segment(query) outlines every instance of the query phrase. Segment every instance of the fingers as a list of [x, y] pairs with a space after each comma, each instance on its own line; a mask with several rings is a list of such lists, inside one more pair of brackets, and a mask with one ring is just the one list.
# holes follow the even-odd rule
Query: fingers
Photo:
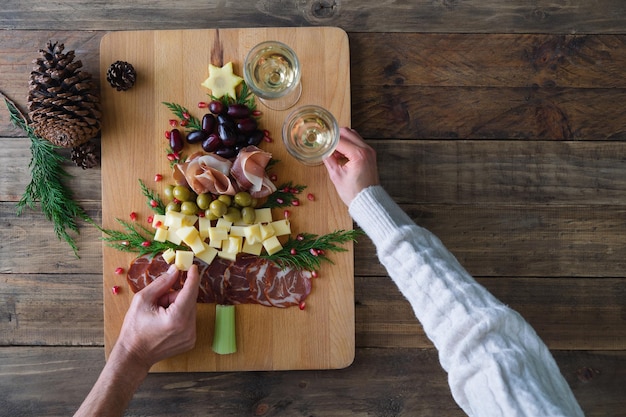
[[139, 294], [153, 302], [158, 299], [162, 296], [169, 292], [178, 277], [179, 273], [175, 265], [172, 264], [166, 272], [161, 275], [150, 284], [140, 291]]
[[187, 277], [185, 281], [184, 285], [177, 295], [176, 299], [176, 303], [180, 305], [187, 306], [195, 306], [197, 300], [199, 288], [199, 283], [200, 279], [197, 265], [193, 264], [190, 268], [187, 273]]

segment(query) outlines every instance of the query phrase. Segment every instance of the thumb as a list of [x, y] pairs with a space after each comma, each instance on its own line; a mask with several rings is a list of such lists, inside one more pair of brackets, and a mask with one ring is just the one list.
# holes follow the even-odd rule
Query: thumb
[[152, 300], [156, 300], [157, 299], [169, 291], [177, 280], [179, 276], [179, 272], [176, 266], [172, 264], [167, 271], [162, 274], [154, 280], [151, 284], [147, 286], [141, 291], [144, 295], [146, 297]]

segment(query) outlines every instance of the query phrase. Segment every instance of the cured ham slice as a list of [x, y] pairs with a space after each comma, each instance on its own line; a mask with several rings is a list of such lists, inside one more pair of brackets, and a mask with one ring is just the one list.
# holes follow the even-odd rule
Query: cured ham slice
[[174, 165], [174, 180], [179, 184], [183, 184], [186, 182], [193, 191], [198, 194], [206, 193], [235, 195], [238, 190], [229, 175], [233, 164], [232, 162], [215, 154], [195, 153], [188, 158], [186, 162]]
[[262, 198], [267, 196], [276, 191], [276, 187], [268, 177], [266, 173], [266, 168], [273, 155], [255, 146], [251, 145], [240, 150], [235, 160], [231, 169], [231, 174], [241, 189], [246, 190], [255, 198]]
[[[234, 262], [217, 257], [210, 265], [197, 258], [193, 262], [198, 266], [200, 277], [200, 288], [197, 301], [201, 303], [212, 303], [225, 305], [248, 304], [258, 304], [266, 306], [282, 308], [299, 305], [310, 294], [312, 287], [311, 281], [312, 275], [309, 271], [302, 271], [289, 268], [282, 269], [272, 261], [253, 255], [239, 254]], [[133, 292], [137, 292], [148, 285], [161, 274], [167, 271], [169, 266], [160, 254], [151, 259], [148, 255], [143, 255], [133, 261], [127, 273], [127, 280]], [[186, 278], [186, 272], [180, 272], [178, 280], [174, 286], [174, 290], [181, 289]]]

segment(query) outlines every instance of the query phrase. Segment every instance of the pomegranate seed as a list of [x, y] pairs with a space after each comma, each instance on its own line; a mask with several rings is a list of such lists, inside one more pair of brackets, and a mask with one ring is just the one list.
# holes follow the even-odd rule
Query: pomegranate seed
[[186, 120], [182, 120], [180, 123], [180, 126], [184, 127], [188, 125], [188, 120], [184, 119]]
[[190, 114], [187, 112], [183, 112], [182, 115], [185, 120], [189, 120], [190, 118]]
[[130, 244], [130, 242], [128, 241], [122, 241], [119, 243], [123, 246], [129, 246]]
[[307, 199], [310, 201], [315, 201], [315, 197], [314, 194], [310, 193], [307, 194]]
[[112, 293], [115, 295], [119, 294], [120, 290], [120, 287], [116, 285], [112, 287]]
[[169, 122], [170, 126], [173, 127], [177, 127], [179, 123], [178, 122], [176, 119], [170, 119]]
[[318, 251], [316, 249], [312, 248], [310, 250], [311, 255], [316, 256], [318, 256]]
[[167, 159], [170, 161], [176, 161], [177, 159], [174, 153], [170, 153], [168, 154], [167, 155]]
[[176, 204], [181, 204], [181, 201], [179, 199], [175, 198], [174, 197], [173, 202]]
[[155, 208], [159, 205], [157, 201], [153, 199], [151, 200], [150, 201], [150, 206], [154, 208]]
[[262, 115], [263, 114], [262, 111], [258, 110], [254, 110], [252, 113], [253, 116], [258, 117]]
[[204, 102], [200, 101], [202, 102], [198, 102], [198, 108], [206, 108], [208, 107], [208, 103]]
[[290, 254], [292, 255], [296, 255], [297, 252], [295, 248], [293, 248], [290, 250]]
[[166, 132], [165, 130], [165, 138], [169, 140], [171, 136], [171, 131], [167, 130]]
[[284, 202], [285, 201], [281, 198], [277, 198], [276, 200], [278, 204], [283, 204]]
[[164, 224], [160, 221], [158, 221], [155, 223], [155, 227], [158, 228], [162, 227], [163, 225]]
[[205, 215], [205, 211], [201, 210], [200, 209], [197, 213], [197, 216], [201, 218], [205, 217], [206, 213]]
[[155, 173], [154, 181], [156, 182], [160, 182], [163, 178], [162, 174], [157, 173], [156, 175]]
[[317, 251], [318, 255], [324, 256], [325, 255], [325, 251], [322, 249], [318, 249]]
[[318, 272], [314, 270], [315, 271], [311, 271], [311, 274], [313, 278], [318, 278], [319, 274], [318, 276]]
[[273, 141], [274, 140], [270, 137], [266, 136], [262, 139], [267, 143], [272, 143]]
[[284, 218], [286, 219], [290, 218], [291, 213], [290, 212], [289, 210], [284, 210]]
[[304, 310], [306, 306], [306, 305], [305, 301], [303, 301], [299, 303], [299, 308], [300, 310]]
[[269, 130], [265, 129], [263, 132], [264, 134], [264, 136], [269, 137], [270, 137], [270, 134]]
[[154, 221], [154, 216], [150, 215], [147, 218], [147, 223], [151, 223], [150, 224]]
[[294, 199], [292, 202], [293, 207], [294, 206], [298, 206], [300, 205], [300, 201], [298, 199]]
[[150, 241], [145, 241], [141, 243], [141, 246], [144, 247], [148, 247], [152, 244], [151, 243]]
[[289, 193], [290, 192], [290, 188], [288, 187], [284, 187], [281, 191], [285, 193]]
[[117, 267], [115, 270], [115, 274], [120, 275], [124, 273], [124, 269], [121, 267]]
[[130, 214], [130, 218], [132, 221], [136, 221], [137, 219], [137, 213], [135, 212], [131, 212]]
[[295, 188], [291, 188], [290, 191], [293, 194], [299, 194], [300, 192], [301, 191]]
[[296, 238], [298, 241], [302, 241], [304, 240], [304, 236], [302, 234], [298, 234], [296, 237]]
[[275, 174], [271, 174], [269, 178], [270, 178], [271, 181], [275, 182], [277, 179], [277, 175]]

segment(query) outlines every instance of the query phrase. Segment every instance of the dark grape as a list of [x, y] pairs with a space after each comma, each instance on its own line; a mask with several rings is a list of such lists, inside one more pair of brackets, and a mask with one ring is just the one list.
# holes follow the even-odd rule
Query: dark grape
[[252, 145], [257, 146], [260, 144], [263, 139], [264, 135], [263, 131], [257, 129], [257, 130], [253, 131], [248, 138], [248, 142], [247, 140], [248, 145]]
[[215, 115], [220, 114], [224, 111], [224, 106], [222, 102], [216, 100], [209, 102], [209, 111]]
[[240, 119], [244, 118], [249, 117], [250, 113], [250, 110], [246, 105], [242, 104], [232, 104], [228, 106], [227, 113], [230, 116], [236, 119]]
[[218, 135], [214, 133], [211, 133], [202, 143], [202, 147], [204, 151], [209, 152], [215, 152], [222, 144], [222, 143]]
[[234, 130], [228, 126], [223, 124], [218, 124], [217, 132], [224, 146], [229, 147], [233, 146], [236, 142], [237, 136]]
[[225, 125], [232, 129], [236, 128], [236, 124], [234, 120], [229, 116], [227, 115], [221, 114], [217, 116], [217, 119], [218, 125]]
[[203, 142], [208, 136], [210, 134], [206, 131], [202, 130], [195, 130], [188, 133], [186, 138], [188, 143], [192, 144], [199, 143]]
[[224, 158], [228, 159], [232, 158], [236, 156], [236, 152], [234, 148], [232, 147], [224, 147], [215, 151], [216, 154]]
[[245, 133], [249, 133], [253, 131], [257, 128], [257, 123], [255, 119], [253, 118], [245, 118], [238, 121], [236, 126], [239, 131]]
[[208, 113], [203, 116], [202, 123], [202, 130], [207, 132], [209, 133], [213, 133], [215, 129], [216, 121], [215, 116], [212, 114]]
[[179, 152], [183, 150], [184, 144], [181, 133], [178, 129], [172, 129], [170, 132], [170, 139], [169, 137], [170, 146], [173, 152]]

